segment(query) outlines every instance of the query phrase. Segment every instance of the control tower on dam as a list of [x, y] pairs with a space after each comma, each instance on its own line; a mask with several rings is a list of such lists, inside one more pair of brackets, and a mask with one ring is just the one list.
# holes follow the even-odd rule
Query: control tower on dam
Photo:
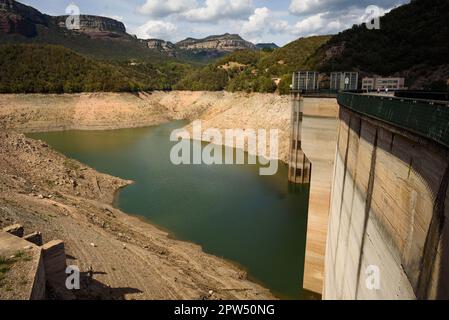
[[324, 299], [449, 299], [449, 102], [342, 93], [338, 95], [339, 112], [337, 146], [333, 176], [325, 264]]

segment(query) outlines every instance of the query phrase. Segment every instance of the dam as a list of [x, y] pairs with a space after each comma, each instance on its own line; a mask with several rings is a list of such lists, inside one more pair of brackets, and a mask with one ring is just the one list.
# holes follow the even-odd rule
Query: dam
[[[308, 289], [320, 292], [320, 269], [324, 267], [322, 290], [324, 299], [449, 299], [449, 280], [446, 272], [449, 261], [448, 241], [449, 227], [446, 221], [449, 214], [449, 148], [449, 107], [447, 102], [342, 93], [337, 98], [339, 108], [338, 115], [335, 162], [331, 180], [332, 190], [327, 223], [324, 205], [322, 219], [318, 219], [313, 203], [315, 193], [313, 179], [322, 175], [316, 173], [312, 150], [307, 150], [308, 138], [303, 137], [303, 150], [313, 165], [304, 285]], [[320, 238], [327, 231], [324, 265], [320, 265], [322, 250]], [[303, 124], [303, 136], [307, 133], [307, 125]]]
[[[449, 299], [449, 280], [446, 272], [449, 262], [448, 239], [449, 227], [446, 221], [449, 214], [449, 195], [448, 190], [449, 168], [449, 105], [444, 102], [342, 93], [338, 98], [340, 108], [338, 137], [326, 255], [324, 299]], [[370, 286], [370, 270], [377, 270], [378, 288]]]
[[[311, 178], [306, 251], [303, 288], [321, 294], [325, 300], [406, 299], [449, 299], [449, 280], [444, 271], [448, 268], [449, 258], [448, 242], [449, 230], [447, 219], [449, 212], [449, 106], [447, 101], [422, 100], [414, 98], [359, 94], [344, 92], [338, 95], [337, 99], [301, 97], [302, 120], [299, 127], [301, 148], [305, 158], [310, 161]], [[293, 112], [298, 102], [298, 97], [293, 96]]]

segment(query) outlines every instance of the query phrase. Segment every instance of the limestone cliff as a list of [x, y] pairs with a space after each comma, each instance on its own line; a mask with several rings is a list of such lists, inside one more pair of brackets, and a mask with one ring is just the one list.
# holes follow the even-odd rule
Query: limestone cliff
[[[126, 33], [126, 29], [123, 23], [116, 20], [110, 18], [97, 16], [87, 15], [80, 15], [80, 29], [75, 31], [79, 32], [84, 33], [92, 37], [101, 37], [103, 36], [116, 37], [131, 36]], [[66, 28], [66, 21], [69, 16], [60, 16], [56, 17], [51, 18], [55, 25], [62, 28]]]
[[246, 49], [256, 49], [255, 45], [241, 38], [239, 35], [226, 33], [225, 35], [212, 36], [202, 39], [188, 38], [182, 41], [177, 43], [178, 48], [186, 50], [203, 51], [220, 51], [229, 52], [237, 50]]
[[157, 51], [165, 53], [170, 56], [176, 56], [176, 45], [168, 41], [166, 41], [159, 39], [149, 39], [147, 40], [143, 40], [147, 45], [149, 49], [157, 50]]

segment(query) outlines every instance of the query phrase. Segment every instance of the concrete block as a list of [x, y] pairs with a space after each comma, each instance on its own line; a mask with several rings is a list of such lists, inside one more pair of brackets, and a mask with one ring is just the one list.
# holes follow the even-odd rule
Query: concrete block
[[24, 229], [22, 225], [18, 224], [14, 224], [14, 225], [9, 226], [3, 229], [3, 231], [4, 231], [15, 236], [22, 238], [24, 234]]
[[34, 280], [29, 300], [44, 300], [46, 297], [46, 281], [44, 264], [43, 259], [43, 253], [41, 249], [39, 249], [39, 261]]
[[42, 234], [39, 232], [35, 232], [25, 236], [23, 239], [34, 244], [38, 246], [42, 246], [43, 244]]
[[64, 242], [60, 240], [53, 240], [43, 245], [42, 249], [43, 249], [44, 262], [47, 278], [47, 280], [51, 281], [51, 279], [57, 279], [62, 276], [63, 279], [65, 277], [66, 263], [66, 259]]

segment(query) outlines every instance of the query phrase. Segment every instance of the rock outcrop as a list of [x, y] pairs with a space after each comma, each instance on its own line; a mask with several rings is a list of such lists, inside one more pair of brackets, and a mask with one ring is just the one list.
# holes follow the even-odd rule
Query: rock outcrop
[[[80, 15], [80, 28], [78, 32], [86, 33], [86, 34], [94, 36], [104, 34], [109, 34], [126, 35], [126, 28], [123, 23], [116, 20], [110, 18], [97, 16], [87, 15]], [[60, 16], [52, 18], [59, 27], [66, 28], [66, 21], [69, 16]]]
[[[67, 30], [66, 23], [69, 16], [51, 16], [44, 14], [33, 8], [12, 0], [0, 0], [0, 34], [18, 34], [30, 38], [36, 38], [36, 42], [40, 41], [39, 35], [44, 34], [43, 40], [46, 44], [49, 34], [52, 39], [58, 39], [58, 43], [65, 46], [73, 41], [78, 42], [80, 33], [94, 39], [121, 41], [127, 46], [138, 51], [148, 49], [170, 57], [185, 56], [192, 58], [218, 58], [229, 52], [241, 49], [249, 49], [256, 50], [256, 46], [235, 34], [227, 34], [198, 39], [188, 38], [176, 44], [161, 39], [140, 39], [127, 33], [125, 25], [121, 22], [110, 18], [90, 15], [80, 15], [80, 24], [79, 29]], [[71, 38], [69, 42], [65, 40]]]
[[[38, 24], [48, 28], [65, 28], [68, 16], [48, 16], [29, 6], [24, 5], [14, 0], [0, 0], [0, 33], [13, 34], [19, 34], [28, 37], [33, 37], [37, 35]], [[84, 33], [94, 37], [116, 37], [131, 36], [126, 33], [126, 29], [123, 23], [110, 18], [86, 15], [80, 15], [80, 28], [78, 32]]]
[[157, 51], [165, 53], [170, 56], [176, 56], [175, 50], [177, 49], [176, 45], [170, 42], [159, 39], [150, 39], [146, 40], [143, 40], [147, 45], [149, 49], [157, 50]]
[[47, 25], [48, 23], [48, 17], [37, 10], [29, 6], [27, 6], [12, 0], [0, 0], [0, 33], [12, 34], [15, 33], [21, 34], [27, 37], [34, 37], [37, 33], [36, 24]]
[[0, 14], [0, 33], [11, 34], [17, 33], [23, 35], [27, 37], [32, 37], [37, 34], [36, 25], [22, 18], [21, 16], [13, 14]]
[[249, 49], [256, 49], [255, 45], [243, 39], [237, 34], [229, 34], [227, 33], [223, 35], [213, 36], [201, 39], [188, 38], [176, 44], [178, 48], [186, 50], [199, 51], [216, 51], [231, 52], [236, 50]]

